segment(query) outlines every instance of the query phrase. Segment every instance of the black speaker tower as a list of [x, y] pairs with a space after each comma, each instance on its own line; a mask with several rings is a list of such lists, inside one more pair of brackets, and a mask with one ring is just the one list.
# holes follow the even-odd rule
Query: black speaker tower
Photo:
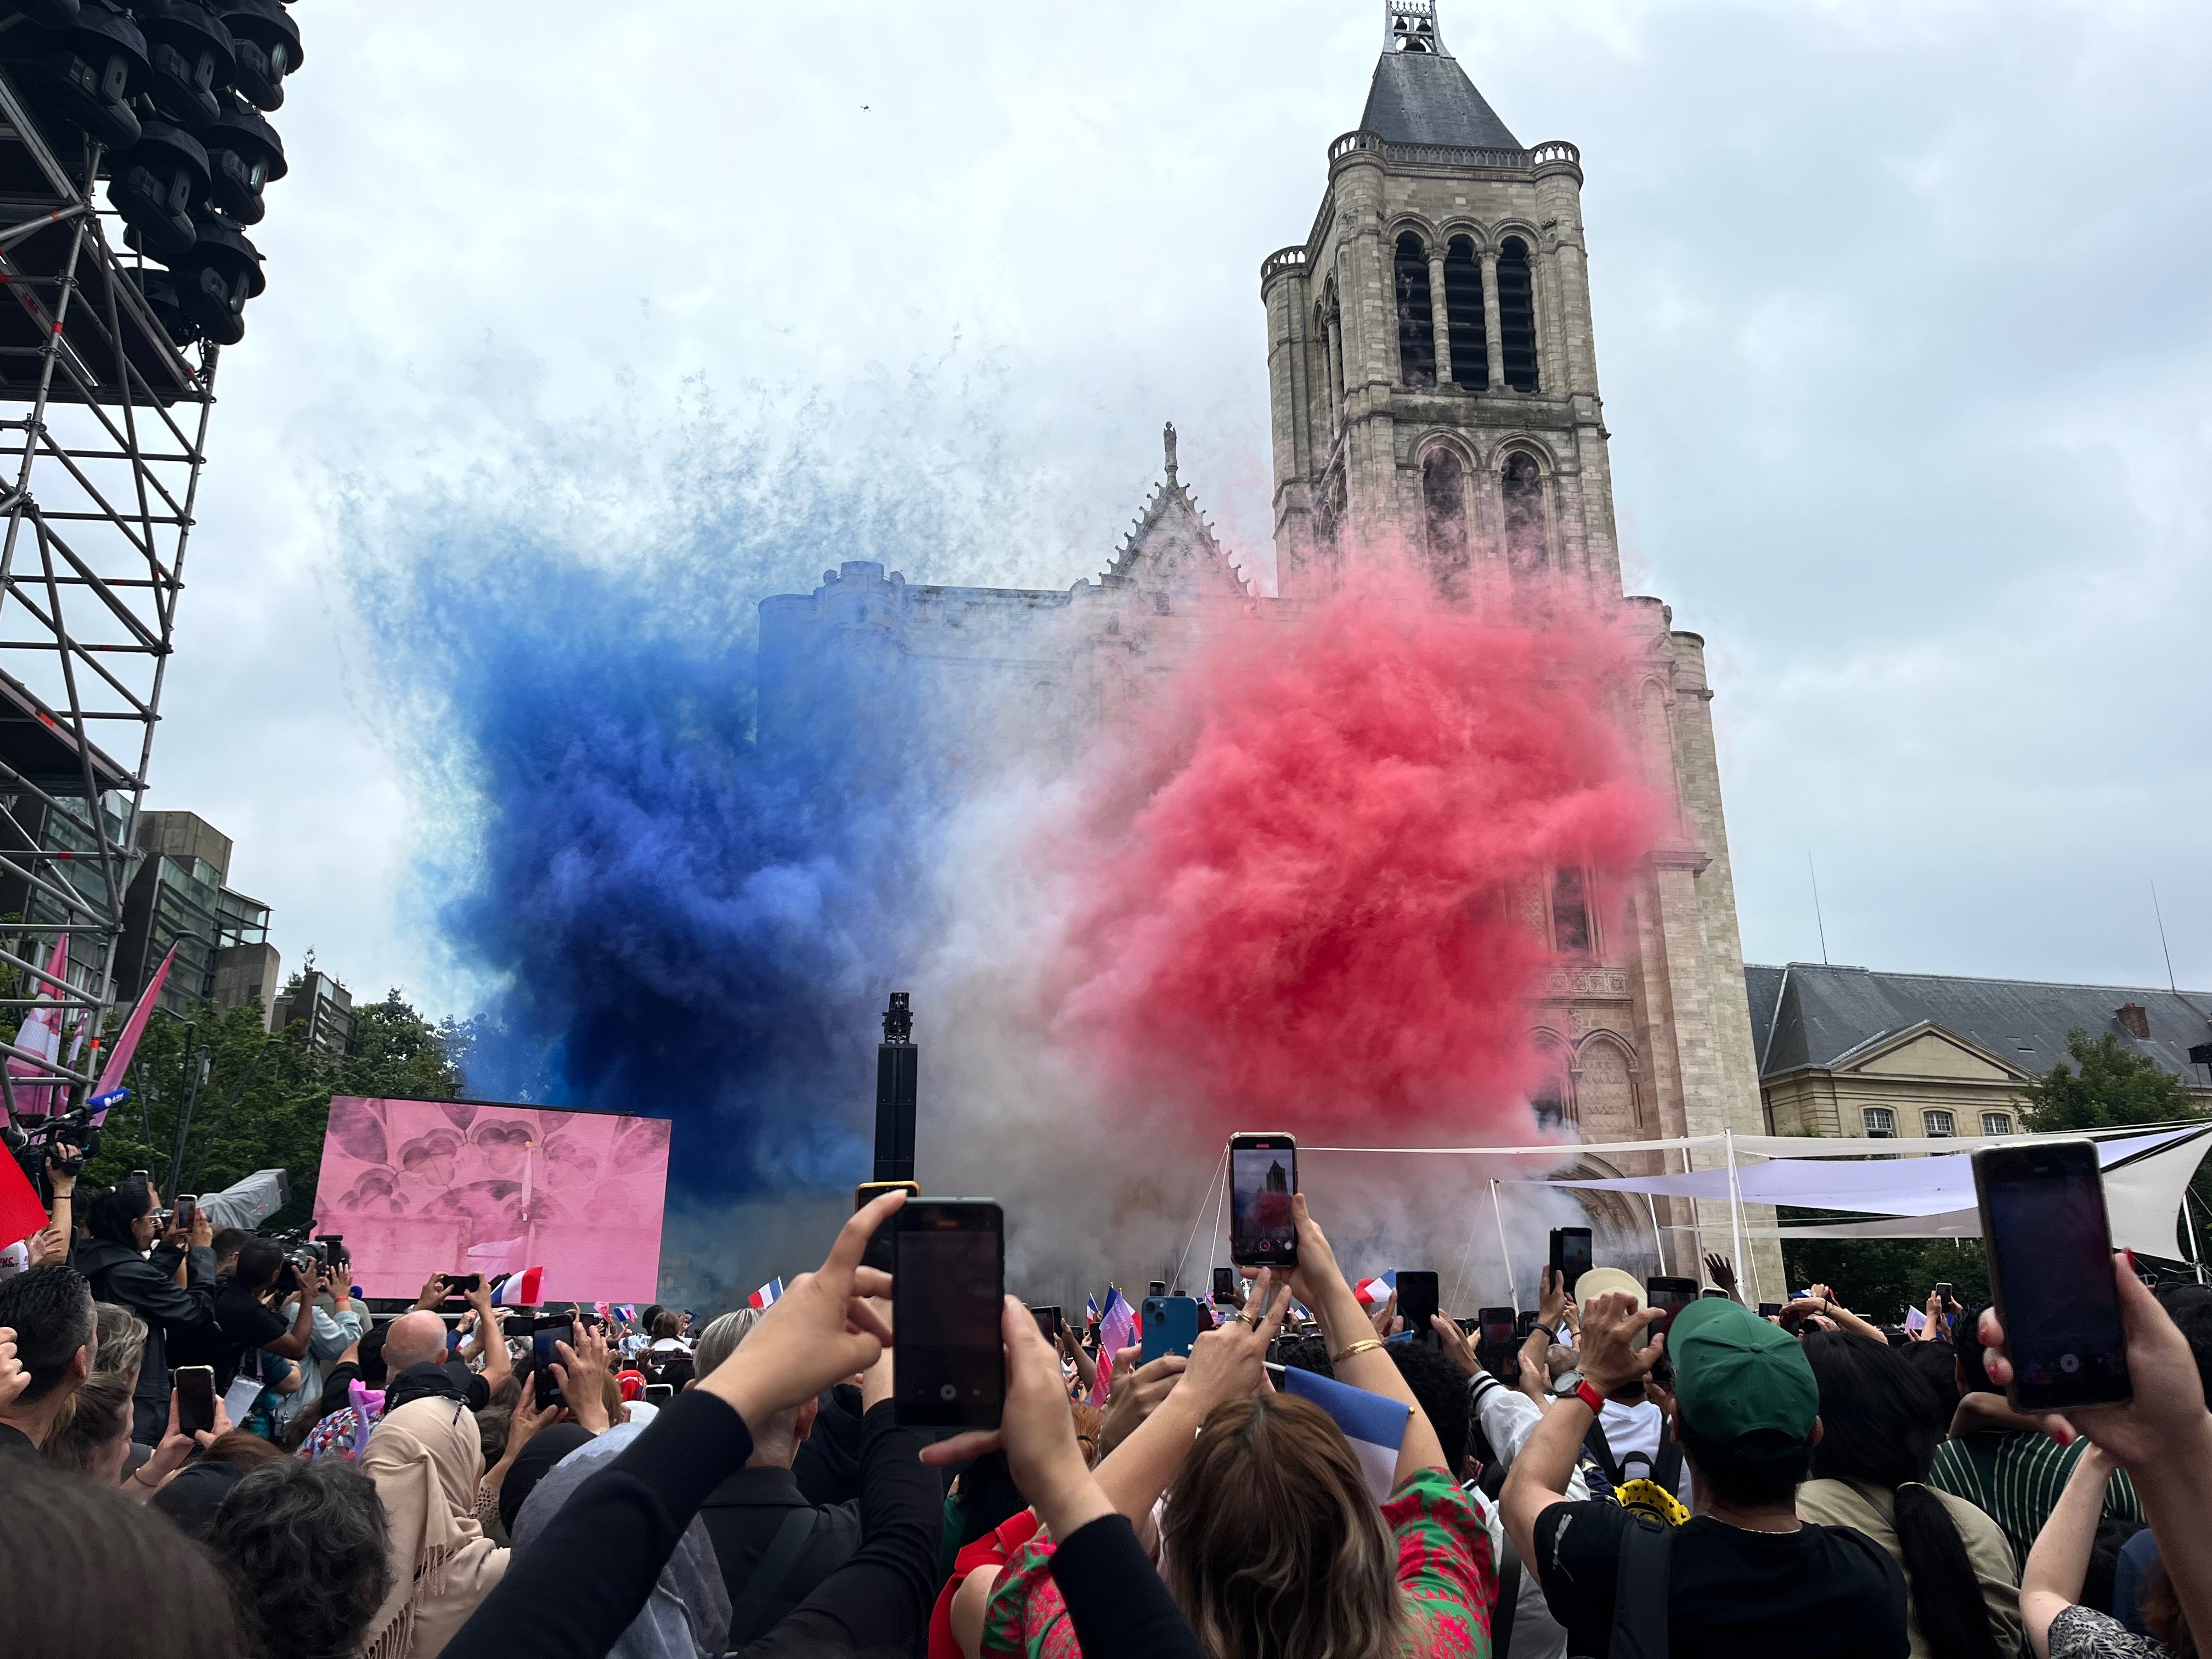
[[918, 1083], [918, 1049], [912, 1039], [912, 1019], [908, 993], [891, 993], [884, 1018], [884, 1040], [878, 1048], [876, 1121], [873, 1180], [879, 1182], [914, 1179], [915, 1123]]

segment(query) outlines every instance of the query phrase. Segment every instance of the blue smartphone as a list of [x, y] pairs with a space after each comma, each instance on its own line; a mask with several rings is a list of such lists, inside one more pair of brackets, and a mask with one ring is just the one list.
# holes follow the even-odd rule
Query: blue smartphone
[[1198, 1305], [1194, 1298], [1178, 1296], [1148, 1296], [1142, 1304], [1143, 1329], [1139, 1363], [1148, 1363], [1168, 1353], [1188, 1357], [1198, 1336]]

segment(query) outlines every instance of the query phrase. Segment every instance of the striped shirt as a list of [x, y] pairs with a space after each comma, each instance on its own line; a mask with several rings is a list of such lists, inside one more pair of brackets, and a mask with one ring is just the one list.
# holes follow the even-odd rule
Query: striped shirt
[[[2021, 1564], [2053, 1510], [2087, 1443], [2080, 1440], [2069, 1446], [2036, 1431], [1986, 1431], [1942, 1443], [1936, 1450], [1928, 1484], [1972, 1503], [1998, 1522]], [[2103, 1515], [2139, 1523], [2145, 1519], [2128, 1473], [2116, 1468], [2109, 1483]]]

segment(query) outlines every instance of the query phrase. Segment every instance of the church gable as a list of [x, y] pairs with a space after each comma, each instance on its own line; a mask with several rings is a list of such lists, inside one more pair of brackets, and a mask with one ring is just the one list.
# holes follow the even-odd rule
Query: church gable
[[1103, 578], [1104, 586], [1129, 585], [1169, 592], [1236, 599], [1250, 598], [1250, 590], [1207, 526], [1188, 488], [1178, 480], [1175, 429], [1170, 422], [1164, 428], [1165, 477], [1146, 502], [1145, 513], [1122, 545]]
[[1940, 1077], [1974, 1081], [2008, 1082], [2025, 1080], [2024, 1074], [2007, 1066], [1978, 1046], [1929, 1022], [1880, 1045], [1860, 1060], [1840, 1065], [1836, 1069], [1876, 1076]]

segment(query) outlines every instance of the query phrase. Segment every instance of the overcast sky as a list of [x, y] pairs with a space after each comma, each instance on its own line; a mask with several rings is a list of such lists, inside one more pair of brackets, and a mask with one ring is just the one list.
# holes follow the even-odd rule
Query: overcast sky
[[[256, 235], [270, 274], [243, 345], [228, 353], [150, 804], [198, 811], [238, 840], [232, 883], [270, 902], [288, 967], [309, 947], [362, 994], [398, 983], [438, 1013], [472, 1002], [425, 921], [418, 866], [453, 849], [453, 809], [364, 659], [343, 502], [408, 499], [429, 478], [541, 477], [548, 429], [575, 447], [576, 495], [548, 513], [605, 512], [690, 389], [772, 411], [813, 397], [853, 420], [972, 422], [1030, 504], [1022, 522], [907, 563], [1058, 586], [1101, 568], [1158, 471], [1161, 421], [1177, 422], [1183, 471], [1248, 566], [1271, 568], [1261, 258], [1309, 228], [1331, 137], [1356, 125], [1381, 36], [1381, 0], [1125, 0], [1094, 6], [321, 0], [298, 7], [307, 57], [277, 118], [292, 162]], [[1806, 859], [1818, 859], [1831, 958], [1887, 969], [2163, 984], [2153, 880], [2183, 986], [2212, 987], [2212, 759], [2205, 647], [2211, 642], [2212, 269], [2212, 13], [2193, 3], [1750, 4], [1443, 0], [1445, 41], [1524, 143], [1564, 137], [1581, 145], [1599, 356], [1629, 578], [1709, 641], [1746, 956], [1818, 959]]]

